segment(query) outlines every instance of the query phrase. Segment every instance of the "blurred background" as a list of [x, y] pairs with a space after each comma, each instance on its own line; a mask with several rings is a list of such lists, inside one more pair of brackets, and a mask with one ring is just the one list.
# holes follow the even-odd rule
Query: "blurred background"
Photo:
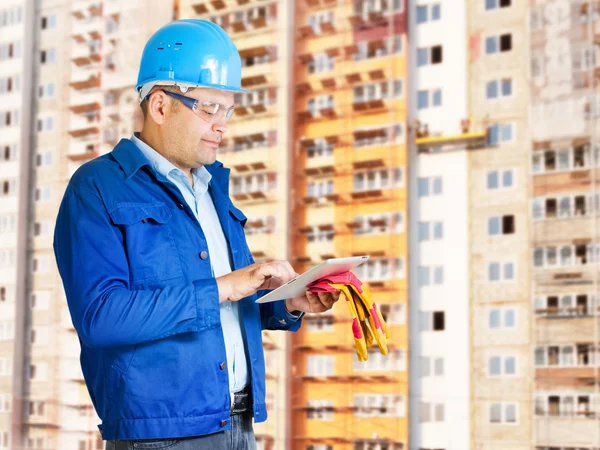
[[56, 213], [68, 179], [81, 164], [109, 151], [141, 126], [134, 84], [142, 48], [149, 36], [164, 23], [177, 18], [206, 18], [222, 26], [235, 40], [244, 63], [242, 85], [255, 93], [236, 96], [237, 110], [218, 156], [230, 169], [233, 202], [247, 214], [246, 235], [255, 260], [288, 259], [299, 273], [328, 258], [367, 254], [372, 258], [356, 272], [370, 286], [393, 333], [388, 357], [373, 349], [366, 364], [356, 361], [347, 306], [341, 302], [328, 314], [307, 316], [299, 333], [265, 333], [269, 421], [255, 426], [259, 450], [597, 450], [600, 446], [599, 210], [598, 83], [600, 76], [600, 1], [583, 0], [0, 0], [0, 449], [99, 450], [104, 447], [79, 364], [79, 346], [53, 256], [52, 243]]

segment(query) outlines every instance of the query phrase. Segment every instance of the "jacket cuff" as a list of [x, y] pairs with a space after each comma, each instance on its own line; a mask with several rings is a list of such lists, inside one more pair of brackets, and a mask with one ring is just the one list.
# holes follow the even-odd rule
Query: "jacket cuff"
[[201, 279], [193, 282], [195, 288], [196, 304], [198, 331], [218, 327], [220, 323], [220, 310], [218, 286], [217, 285], [216, 278], [210, 278], [206, 279]]

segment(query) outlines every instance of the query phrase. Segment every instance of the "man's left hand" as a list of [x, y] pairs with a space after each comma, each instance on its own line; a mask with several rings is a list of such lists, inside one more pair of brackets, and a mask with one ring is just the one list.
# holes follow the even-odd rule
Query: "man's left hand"
[[321, 313], [330, 310], [339, 299], [340, 295], [340, 291], [335, 292], [320, 292], [318, 293], [306, 292], [304, 296], [297, 297], [292, 299], [286, 299], [286, 308], [289, 312], [296, 311], [301, 311], [311, 313]]

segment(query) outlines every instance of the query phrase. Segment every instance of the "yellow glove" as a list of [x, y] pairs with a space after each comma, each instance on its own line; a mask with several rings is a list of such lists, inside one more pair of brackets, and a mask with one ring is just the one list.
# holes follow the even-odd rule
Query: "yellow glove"
[[[361, 303], [368, 312], [368, 318], [370, 327], [373, 332], [381, 353], [384, 355], [388, 355], [387, 340], [390, 336], [389, 330], [376, 304], [372, 299], [372, 295], [368, 287], [364, 283], [361, 287], [363, 291], [361, 294], [356, 286], [350, 285], [353, 295], [355, 303]], [[360, 309], [357, 306], [356, 309]]]
[[352, 319], [352, 329], [356, 351], [359, 361], [368, 361], [367, 343], [363, 333], [363, 328], [360, 323], [358, 313], [354, 303], [352, 294], [346, 285], [340, 284], [330, 284], [331, 287], [338, 289], [344, 294]]

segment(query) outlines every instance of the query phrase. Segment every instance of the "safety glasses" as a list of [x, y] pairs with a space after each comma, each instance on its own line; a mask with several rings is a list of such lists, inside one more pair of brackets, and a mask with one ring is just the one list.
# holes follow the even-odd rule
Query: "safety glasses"
[[234, 112], [234, 106], [226, 108], [223, 104], [199, 100], [189, 97], [168, 91], [162, 90], [165, 94], [182, 102], [182, 104], [190, 109], [198, 116], [207, 122], [212, 124], [218, 122], [222, 117], [226, 123], [230, 120]]

